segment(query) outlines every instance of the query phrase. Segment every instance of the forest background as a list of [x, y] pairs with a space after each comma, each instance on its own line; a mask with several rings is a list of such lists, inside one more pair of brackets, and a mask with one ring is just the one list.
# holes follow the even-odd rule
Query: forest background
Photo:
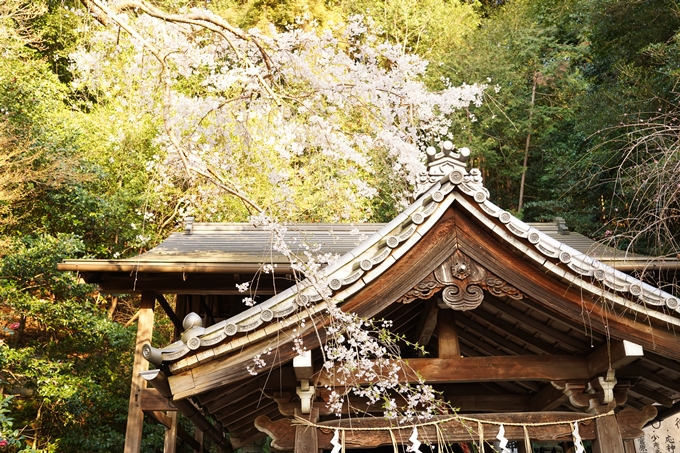
[[[258, 208], [286, 221], [387, 222], [399, 211], [412, 187], [401, 159], [369, 138], [381, 133], [369, 111], [355, 110], [340, 119], [337, 133], [356, 146], [364, 142], [365, 154], [336, 156], [295, 148], [295, 135], [288, 144], [294, 156], [281, 160], [281, 151], [266, 141], [249, 143], [233, 129], [222, 134], [237, 139], [245, 152], [193, 174], [171, 169], [163, 133], [167, 126], [153, 101], [159, 93], [141, 91], [148, 79], [134, 77], [127, 65], [136, 58], [122, 43], [130, 39], [120, 27], [107, 36], [83, 3], [68, 0], [0, 1], [0, 451], [122, 451], [128, 400], [137, 302], [135, 297], [103, 295], [54, 268], [63, 258], [125, 258], [148, 249], [180, 227], [188, 214], [200, 221], [246, 221]], [[326, 35], [342, 53], [352, 46], [336, 38], [360, 14], [374, 31], [371, 39], [390, 42], [400, 55], [374, 64], [375, 78], [391, 74], [404, 56], [413, 56], [409, 69], [426, 59], [430, 64], [407, 76], [435, 95], [462, 85], [485, 84], [480, 106], [472, 102], [447, 112], [436, 133], [472, 150], [472, 165], [481, 168], [493, 201], [527, 221], [549, 221], [560, 215], [573, 230], [622, 248], [657, 256], [677, 256], [680, 227], [680, 152], [677, 85], [680, 75], [680, 6], [673, 0], [532, 0], [461, 2], [453, 0], [158, 0], [154, 4], [166, 12], [185, 12], [192, 7], [208, 8], [240, 30], [303, 31], [317, 36]], [[267, 119], [240, 119], [259, 100], [240, 91], [231, 114], [252, 131], [267, 127]], [[191, 100], [205, 95], [205, 87], [188, 75], [176, 80], [175, 90]], [[143, 451], [162, 451], [163, 427], [146, 423]], [[309, 110], [318, 106], [299, 100], [287, 121], [310, 122]], [[169, 343], [172, 329], [158, 314], [155, 344]], [[423, 146], [435, 140], [432, 131], [417, 136]]]

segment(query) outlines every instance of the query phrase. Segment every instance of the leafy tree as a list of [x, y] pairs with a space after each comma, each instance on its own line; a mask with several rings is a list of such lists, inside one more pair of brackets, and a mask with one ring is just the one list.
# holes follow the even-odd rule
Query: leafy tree
[[538, 185], [532, 167], [552, 145], [557, 124], [567, 124], [573, 116], [572, 97], [582, 89], [577, 63], [581, 57], [581, 48], [563, 38], [559, 29], [547, 21], [544, 2], [537, 6], [535, 2], [515, 1], [493, 9], [477, 31], [473, 34], [443, 62], [448, 71], [447, 76], [453, 83], [470, 83], [474, 80], [488, 80], [497, 90], [486, 90], [484, 107], [459, 118], [466, 129], [466, 134], [462, 137], [473, 151], [475, 163], [485, 171], [487, 185], [501, 205], [521, 211], [526, 200], [535, 201], [538, 194]]

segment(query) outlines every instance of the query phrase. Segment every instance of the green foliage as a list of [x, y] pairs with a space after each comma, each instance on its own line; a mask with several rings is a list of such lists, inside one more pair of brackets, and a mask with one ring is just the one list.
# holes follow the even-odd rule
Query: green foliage
[[16, 448], [20, 447], [23, 439], [24, 439], [19, 430], [14, 428], [13, 418], [9, 416], [10, 412], [9, 407], [13, 398], [11, 395], [0, 395], [0, 448], [6, 449], [9, 448]]
[[129, 375], [131, 368], [131, 352], [134, 348], [134, 329], [127, 329], [108, 320], [104, 311], [96, 304], [91, 287], [76, 283], [75, 276], [56, 271], [56, 263], [67, 257], [77, 256], [85, 246], [77, 237], [64, 235], [52, 236], [26, 237], [7, 251], [0, 268], [0, 306], [4, 307], [0, 320], [6, 327], [2, 349], [1, 385], [18, 395], [13, 413], [16, 424], [23, 427], [25, 437], [48, 451], [78, 451], [87, 443], [87, 451], [109, 451], [118, 449], [122, 444], [128, 393], [127, 381], [118, 378], [119, 374]]

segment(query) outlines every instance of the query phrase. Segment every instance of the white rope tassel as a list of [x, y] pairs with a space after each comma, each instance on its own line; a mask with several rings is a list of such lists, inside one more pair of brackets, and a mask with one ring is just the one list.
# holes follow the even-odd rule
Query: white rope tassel
[[575, 449], [575, 453], [585, 453], [585, 451], [580, 434], [579, 433], [578, 422], [574, 422], [573, 436]]
[[417, 427], [414, 426], [413, 429], [411, 436], [410, 435], [409, 440], [412, 444], [407, 449], [407, 451], [414, 453], [422, 453], [419, 449], [421, 443], [418, 439], [418, 434]]
[[331, 443], [333, 446], [331, 453], [340, 453], [342, 444], [339, 441], [339, 430], [336, 429], [333, 436], [331, 440]]
[[499, 430], [498, 434], [495, 438], [499, 440], [499, 446], [501, 450], [501, 453], [511, 453], [511, 451], [507, 448], [508, 440], [505, 436], [504, 437], [505, 432], [503, 424], [501, 424]]

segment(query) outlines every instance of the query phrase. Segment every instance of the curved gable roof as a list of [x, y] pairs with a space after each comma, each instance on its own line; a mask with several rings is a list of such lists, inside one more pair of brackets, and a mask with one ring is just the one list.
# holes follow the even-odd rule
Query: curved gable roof
[[[483, 185], [479, 170], [467, 172], [462, 165], [449, 165], [450, 171], [444, 176], [438, 176], [434, 184], [398, 216], [322, 271], [322, 277], [313, 281], [308, 279], [239, 314], [200, 331], [200, 335], [180, 341], [163, 349], [146, 348], [147, 357], [156, 362], [175, 362], [170, 365], [171, 371], [181, 371], [257, 342], [325, 309], [327, 303], [341, 304], [381, 277], [407, 253], [417, 251], [419, 242], [440, 222], [454, 203], [457, 210], [464, 211], [480, 225], [485, 231], [546, 274], [557, 280], [568, 282], [571, 288], [633, 313], [635, 317], [650, 319], [659, 324], [680, 327], [680, 307], [676, 297], [613, 268], [553, 238], [533, 226], [523, 222], [489, 201], [489, 192]], [[192, 356], [191, 351], [203, 348], [201, 353]]]

